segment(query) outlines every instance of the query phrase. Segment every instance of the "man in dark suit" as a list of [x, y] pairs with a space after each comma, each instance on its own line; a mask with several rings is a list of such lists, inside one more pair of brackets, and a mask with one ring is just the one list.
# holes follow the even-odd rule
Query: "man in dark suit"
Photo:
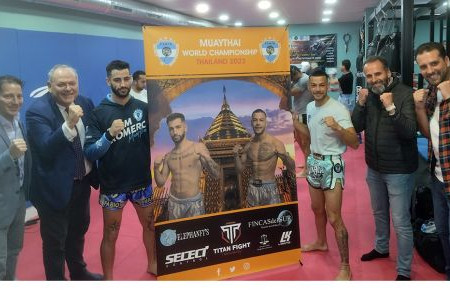
[[40, 230], [43, 243], [43, 258], [46, 276], [47, 280], [65, 280], [65, 260], [67, 263], [71, 280], [100, 280], [103, 276], [87, 271], [83, 256], [85, 236], [90, 222], [90, 185], [99, 186], [92, 182], [95, 171], [95, 167], [84, 158], [82, 151], [86, 132], [84, 116], [94, 108], [92, 101], [78, 94], [78, 77], [74, 68], [64, 65], [55, 65], [48, 74], [48, 86], [49, 92], [32, 104], [26, 114], [27, 129], [32, 156], [34, 160], [32, 168], [33, 178], [30, 191], [30, 197], [38, 212], [41, 221]]
[[25, 199], [28, 194], [29, 185], [29, 181], [31, 174], [31, 156], [27, 149], [27, 145], [25, 133], [19, 119], [19, 112], [23, 103], [22, 88], [23, 84], [21, 80], [12, 76], [0, 76], [0, 280], [15, 280], [15, 273], [18, 255], [23, 245], [25, 210], [26, 210]]

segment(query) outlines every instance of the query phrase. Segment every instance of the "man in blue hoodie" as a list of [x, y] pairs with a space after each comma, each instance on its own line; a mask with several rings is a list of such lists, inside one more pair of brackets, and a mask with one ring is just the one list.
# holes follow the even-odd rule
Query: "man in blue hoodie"
[[123, 209], [128, 200], [132, 202], [143, 228], [143, 239], [147, 254], [148, 262], [147, 272], [156, 273], [156, 263], [154, 255], [154, 227], [150, 165], [150, 149], [148, 123], [148, 111], [147, 104], [130, 96], [132, 79], [128, 63], [120, 60], [113, 60], [106, 68], [107, 76], [106, 81], [112, 91], [92, 112], [89, 117], [86, 139], [85, 153], [88, 159], [92, 161], [98, 160], [98, 164], [100, 183], [100, 193], [99, 202], [103, 209], [104, 228], [101, 246], [101, 257], [105, 280], [112, 280], [116, 241], [119, 233]]

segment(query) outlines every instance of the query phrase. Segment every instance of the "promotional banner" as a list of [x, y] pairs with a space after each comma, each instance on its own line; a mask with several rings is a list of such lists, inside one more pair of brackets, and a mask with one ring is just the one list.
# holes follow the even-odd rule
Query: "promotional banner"
[[288, 33], [285, 28], [195, 28], [173, 27], [144, 27], [144, 45], [147, 81], [153, 181], [155, 203], [158, 280], [217, 280], [300, 262], [300, 251], [293, 129], [291, 113], [279, 108], [279, 104], [288, 100], [289, 74]]
[[291, 36], [290, 39], [290, 62], [293, 64], [300, 64], [303, 62], [309, 62], [312, 67], [321, 67], [323, 70], [327, 67], [337, 67], [337, 34], [326, 34], [324, 35], [313, 35]]

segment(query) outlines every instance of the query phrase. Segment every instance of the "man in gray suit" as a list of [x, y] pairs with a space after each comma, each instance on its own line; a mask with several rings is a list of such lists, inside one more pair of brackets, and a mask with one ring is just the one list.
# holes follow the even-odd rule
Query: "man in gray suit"
[[23, 103], [22, 88], [23, 84], [21, 80], [12, 76], [0, 76], [0, 280], [14, 280], [18, 255], [23, 245], [25, 210], [25, 198], [28, 194], [31, 163], [31, 157], [27, 147], [25, 132], [22, 127], [19, 120], [19, 112]]

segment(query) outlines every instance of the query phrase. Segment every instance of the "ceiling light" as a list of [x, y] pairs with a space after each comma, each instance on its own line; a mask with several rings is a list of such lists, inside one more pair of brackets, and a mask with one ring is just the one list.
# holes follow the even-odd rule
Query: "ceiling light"
[[279, 17], [279, 13], [277, 12], [272, 12], [269, 14], [269, 18], [275, 18]]
[[325, 4], [333, 4], [337, 2], [337, 0], [325, 0]]
[[331, 15], [333, 13], [332, 10], [324, 10], [323, 13], [325, 15]]
[[208, 4], [204, 3], [200, 3], [198, 4], [197, 4], [195, 8], [198, 13], [204, 13], [208, 12], [210, 8]]
[[322, 22], [329, 22], [330, 20], [330, 18], [322, 18]]
[[219, 20], [221, 21], [225, 21], [229, 20], [229, 16], [226, 14], [222, 14], [219, 16]]
[[258, 8], [262, 10], [265, 10], [270, 8], [271, 6], [271, 2], [266, 0], [262, 0], [264, 1], [259, 1], [258, 4]]
[[244, 24], [240, 21], [237, 21], [237, 23], [236, 21], [234, 25], [239, 27], [243, 25]]
[[279, 19], [277, 22], [277, 24], [282, 25], [283, 25], [287, 22], [283, 19]]

